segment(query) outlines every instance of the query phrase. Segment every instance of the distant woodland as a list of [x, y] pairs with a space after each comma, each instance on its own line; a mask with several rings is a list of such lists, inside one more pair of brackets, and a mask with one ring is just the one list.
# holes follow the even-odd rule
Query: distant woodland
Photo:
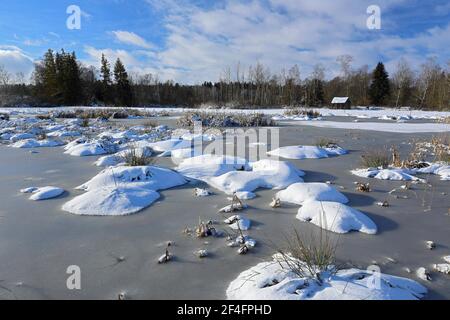
[[0, 106], [48, 106], [99, 105], [131, 107], [139, 107], [161, 105], [196, 107], [206, 105], [221, 107], [247, 108], [256, 107], [263, 108], [289, 106], [320, 107], [329, 106], [333, 97], [349, 97], [353, 106], [381, 106], [404, 107], [433, 110], [450, 110], [450, 61], [445, 67], [432, 58], [426, 59], [418, 70], [414, 70], [405, 60], [400, 60], [392, 74], [388, 74], [381, 62], [371, 71], [368, 66], [354, 67], [352, 56], [346, 55], [336, 58], [341, 70], [339, 76], [330, 79], [325, 68], [320, 64], [315, 65], [311, 74], [302, 76], [300, 67], [296, 65], [287, 70], [274, 73], [260, 63], [245, 69], [238, 65], [226, 68], [220, 76], [217, 82], [206, 82], [194, 85], [187, 85], [169, 81], [160, 81], [156, 74], [130, 74], [121, 60], [109, 61], [103, 56], [100, 69], [82, 64], [77, 58], [75, 53], [48, 51], [36, 66], [31, 79], [25, 79], [23, 74], [9, 74], [4, 66], [0, 66]]

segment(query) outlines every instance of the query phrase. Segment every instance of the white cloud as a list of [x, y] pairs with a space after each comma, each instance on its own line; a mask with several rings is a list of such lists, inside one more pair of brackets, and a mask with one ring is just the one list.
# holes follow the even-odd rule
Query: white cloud
[[300, 66], [303, 78], [308, 76], [314, 64], [323, 63], [334, 74], [338, 74], [339, 70], [336, 57], [342, 54], [351, 54], [354, 58], [355, 68], [368, 63], [372, 68], [382, 57], [389, 66], [403, 55], [413, 62], [424, 60], [424, 53], [443, 57], [450, 56], [450, 50], [447, 44], [450, 42], [450, 24], [444, 28], [435, 28], [407, 37], [393, 36], [393, 21], [389, 21], [386, 14], [392, 9], [407, 4], [407, 0], [378, 0], [377, 3], [381, 8], [384, 30], [368, 30], [366, 26], [367, 15], [366, 10], [369, 5], [374, 4], [372, 0], [353, 1], [317, 0], [255, 0], [248, 2], [233, 0], [224, 0], [208, 8], [199, 7], [185, 1], [161, 0], [146, 0], [158, 10], [166, 12], [165, 27], [168, 33], [163, 50], [158, 53], [161, 65], [169, 69], [177, 81], [193, 83], [205, 80], [216, 80], [225, 67], [235, 65], [239, 62], [246, 67], [259, 61], [275, 72], [296, 64]]
[[33, 60], [21, 50], [19, 48], [12, 46], [0, 46], [0, 65], [4, 66], [7, 71], [13, 75], [20, 72], [24, 74], [26, 78], [29, 78], [33, 70], [34, 66]]
[[113, 31], [112, 33], [119, 42], [126, 44], [132, 45], [143, 48], [148, 49], [152, 49], [153, 45], [138, 35], [132, 32], [117, 30], [119, 31]]

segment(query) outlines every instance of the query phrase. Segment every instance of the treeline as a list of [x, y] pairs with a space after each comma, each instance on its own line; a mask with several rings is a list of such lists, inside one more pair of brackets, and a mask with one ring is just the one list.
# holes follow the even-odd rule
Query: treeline
[[203, 104], [210, 104], [218, 106], [242, 107], [306, 106], [317, 107], [328, 106], [334, 96], [348, 96], [354, 105], [366, 106], [373, 105], [379, 106], [410, 107], [423, 109], [450, 110], [450, 61], [447, 66], [440, 66], [434, 58], [427, 59], [416, 72], [404, 59], [400, 60], [393, 73], [389, 75], [381, 61], [373, 71], [367, 66], [354, 69], [352, 65], [353, 59], [350, 55], [339, 56], [337, 61], [340, 65], [340, 74], [328, 81], [326, 77], [326, 69], [320, 64], [315, 65], [311, 74], [303, 78], [297, 65], [288, 70], [284, 70], [275, 74], [259, 63], [244, 70], [239, 64], [233, 68], [226, 68], [217, 83], [207, 82], [197, 85], [184, 85], [170, 81], [161, 82], [155, 74], [129, 74], [120, 59], [115, 60], [113, 68], [105, 56], [101, 56], [101, 69], [85, 66], [77, 60], [75, 53], [55, 52], [49, 50], [44, 56], [42, 61], [36, 64], [31, 83], [26, 85], [22, 82], [14, 82], [4, 69], [0, 68], [0, 104], [5, 105], [29, 104], [34, 105], [94, 105], [137, 106], [164, 105], [187, 106], [199, 106]]

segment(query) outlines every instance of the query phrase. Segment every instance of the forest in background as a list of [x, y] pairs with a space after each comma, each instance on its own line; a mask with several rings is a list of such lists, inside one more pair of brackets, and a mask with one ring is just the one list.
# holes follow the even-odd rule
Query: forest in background
[[129, 74], [120, 59], [111, 62], [102, 56], [100, 69], [82, 64], [77, 58], [75, 53], [59, 52], [48, 50], [41, 62], [35, 64], [35, 69], [29, 82], [22, 74], [10, 75], [4, 66], [0, 66], [0, 106], [6, 107], [21, 106], [50, 106], [101, 105], [131, 107], [160, 106], [183, 106], [196, 107], [204, 105], [211, 105], [221, 107], [247, 108], [256, 107], [261, 108], [290, 106], [317, 107], [329, 106], [333, 97], [350, 97], [353, 106], [377, 106], [408, 107], [430, 110], [450, 110], [450, 61], [443, 67], [433, 58], [427, 58], [418, 70], [413, 70], [406, 60], [401, 59], [392, 74], [388, 74], [381, 62], [371, 71], [367, 65], [356, 68], [352, 65], [353, 59], [350, 55], [338, 56], [337, 61], [340, 66], [340, 75], [329, 80], [323, 65], [319, 64], [315, 65], [311, 74], [303, 76], [298, 64], [287, 70], [274, 73], [260, 63], [245, 69], [238, 64], [232, 67], [225, 68], [218, 81], [192, 85], [179, 84], [172, 81], [160, 81], [156, 74]]

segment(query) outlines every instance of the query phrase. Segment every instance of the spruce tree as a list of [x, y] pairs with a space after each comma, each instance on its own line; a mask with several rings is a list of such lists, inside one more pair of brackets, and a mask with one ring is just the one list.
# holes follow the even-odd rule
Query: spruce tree
[[114, 71], [114, 76], [117, 90], [116, 91], [116, 99], [117, 103], [124, 106], [128, 106], [128, 107], [132, 105], [132, 92], [131, 87], [125, 67], [119, 58], [118, 58], [115, 64]]
[[43, 88], [43, 96], [45, 100], [50, 103], [55, 103], [55, 96], [58, 90], [57, 85], [57, 70], [55, 60], [54, 52], [50, 49], [45, 53], [41, 70], [40, 68], [41, 75], [40, 73], [39, 77], [42, 82], [41, 84]]
[[102, 54], [101, 61], [101, 69], [100, 71], [101, 75], [101, 79], [100, 100], [104, 102], [105, 104], [109, 104], [112, 100], [113, 95], [111, 91], [111, 86], [112, 82], [111, 77], [111, 72], [110, 65], [104, 54]]
[[369, 90], [369, 94], [372, 104], [377, 105], [383, 105], [388, 99], [390, 95], [390, 87], [389, 76], [385, 68], [383, 63], [379, 62], [373, 73], [372, 77], [372, 81]]

